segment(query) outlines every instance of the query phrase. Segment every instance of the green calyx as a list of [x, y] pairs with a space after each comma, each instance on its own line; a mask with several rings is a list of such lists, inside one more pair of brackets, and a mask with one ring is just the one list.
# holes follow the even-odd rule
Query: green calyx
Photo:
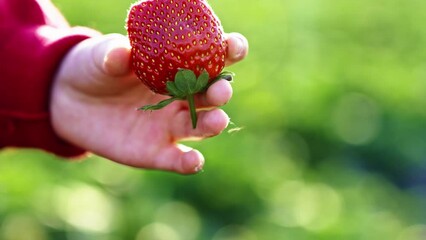
[[209, 81], [209, 76], [208, 72], [204, 70], [201, 74], [197, 77], [193, 71], [186, 69], [181, 69], [176, 73], [174, 81], [168, 81], [166, 84], [166, 88], [171, 98], [162, 101], [154, 105], [147, 105], [138, 109], [143, 111], [152, 110], [157, 110], [161, 109], [176, 100], [184, 100], [188, 101], [191, 117], [193, 130], [197, 125], [197, 118], [195, 104], [194, 99], [194, 95], [198, 93], [205, 92], [212, 84], [221, 79], [232, 81], [234, 74], [231, 72], [223, 72], [210, 82]]

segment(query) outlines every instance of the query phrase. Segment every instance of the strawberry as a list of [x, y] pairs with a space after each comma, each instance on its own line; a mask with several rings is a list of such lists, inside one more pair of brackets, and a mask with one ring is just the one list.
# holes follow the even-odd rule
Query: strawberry
[[155, 93], [172, 96], [156, 105], [148, 105], [141, 108], [143, 110], [157, 110], [176, 100], [188, 100], [193, 128], [195, 128], [197, 121], [194, 103], [194, 94], [205, 91], [214, 81], [223, 78], [229, 78], [232, 74], [228, 72], [221, 73], [224, 67], [227, 50], [227, 44], [224, 38], [224, 33], [220, 21], [206, 0], [141, 0], [131, 6], [128, 14], [127, 25], [128, 34], [132, 48], [131, 53], [131, 61], [132, 67], [138, 78]]

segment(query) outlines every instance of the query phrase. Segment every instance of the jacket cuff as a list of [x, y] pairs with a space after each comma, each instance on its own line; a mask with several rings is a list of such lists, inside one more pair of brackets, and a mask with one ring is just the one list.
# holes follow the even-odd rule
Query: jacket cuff
[[69, 143], [57, 136], [52, 127], [49, 108], [52, 82], [64, 56], [77, 44], [90, 37], [100, 35], [96, 31], [85, 28], [78, 28], [58, 29], [44, 25], [16, 33], [9, 40], [2, 54], [3, 59], [8, 59], [2, 67], [2, 77], [6, 77], [1, 81], [0, 96], [0, 147], [21, 147], [42, 149], [62, 157], [78, 157], [85, 153], [84, 149]]

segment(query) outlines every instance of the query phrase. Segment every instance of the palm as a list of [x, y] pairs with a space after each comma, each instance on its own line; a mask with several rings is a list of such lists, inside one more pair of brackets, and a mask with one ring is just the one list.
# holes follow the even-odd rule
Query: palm
[[[88, 112], [85, 121], [78, 122], [80, 129], [87, 129], [87, 131], [82, 131], [85, 135], [80, 135], [78, 141], [82, 145], [91, 147], [89, 150], [111, 159], [120, 159], [120, 162], [134, 166], [143, 167], [147, 167], [152, 164], [144, 159], [154, 159], [160, 149], [167, 148], [173, 145], [171, 134], [169, 130], [170, 122], [176, 114], [177, 103], [162, 111], [152, 112], [147, 112], [137, 111], [138, 107], [148, 103], [156, 102], [161, 97], [152, 95], [142, 86], [141, 86], [118, 96], [109, 96], [102, 99], [93, 99], [93, 101], [77, 102], [71, 107], [76, 112]], [[150, 98], [139, 99], [147, 94]]]
[[[188, 167], [180, 166], [181, 162], [172, 157], [181, 155], [183, 150], [176, 142], [185, 136], [185, 130], [177, 131], [172, 129], [178, 124], [186, 122], [186, 128], [190, 130], [190, 124], [187, 111], [183, 102], [176, 102], [161, 111], [149, 112], [136, 111], [138, 107], [149, 103], [155, 103], [164, 98], [163, 96], [155, 95], [139, 83], [138, 85], [120, 92], [98, 96], [86, 95], [78, 99], [82, 101], [66, 100], [67, 96], [71, 96], [75, 93], [61, 92], [57, 101], [69, 104], [62, 104], [64, 120], [72, 124], [72, 129], [67, 130], [79, 129], [79, 133], [68, 139], [78, 145], [83, 146], [90, 151], [123, 164], [139, 167], [150, 168], [160, 168], [166, 170], [176, 170]], [[192, 168], [196, 168], [198, 164], [194, 162]]]

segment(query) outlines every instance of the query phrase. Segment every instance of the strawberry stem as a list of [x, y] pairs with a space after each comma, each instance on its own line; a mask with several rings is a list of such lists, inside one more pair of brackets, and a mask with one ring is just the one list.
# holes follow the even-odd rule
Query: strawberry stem
[[195, 95], [191, 94], [187, 96], [187, 99], [189, 106], [190, 113], [192, 124], [193, 129], [195, 129], [197, 125], [197, 117], [195, 105], [194, 96]]
[[147, 105], [138, 109], [143, 111], [152, 110], [158, 110], [168, 105], [176, 100], [187, 100], [189, 107], [192, 125], [192, 129], [196, 129], [197, 123], [197, 116], [194, 98], [194, 95], [201, 92], [205, 92], [213, 83], [221, 79], [225, 79], [231, 82], [234, 74], [230, 72], [223, 72], [218, 76], [209, 82], [209, 75], [205, 70], [197, 77], [193, 71], [186, 69], [178, 69], [180, 70], [176, 73], [174, 81], [168, 81], [166, 84], [166, 88], [170, 97], [170, 98], [153, 105]]

